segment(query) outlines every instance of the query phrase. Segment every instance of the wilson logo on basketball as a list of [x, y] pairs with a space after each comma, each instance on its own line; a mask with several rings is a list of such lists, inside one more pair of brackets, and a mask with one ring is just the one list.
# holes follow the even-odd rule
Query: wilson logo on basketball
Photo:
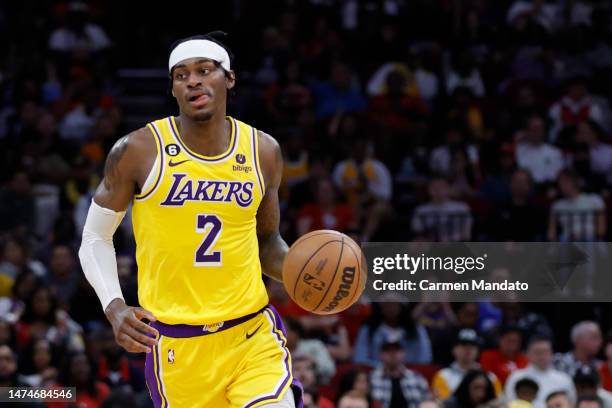
[[328, 312], [334, 310], [342, 300], [350, 295], [350, 290], [352, 285], [354, 281], [356, 268], [354, 267], [344, 267], [342, 274], [342, 282], [339, 287], [334, 297], [330, 303], [323, 309], [324, 312]]

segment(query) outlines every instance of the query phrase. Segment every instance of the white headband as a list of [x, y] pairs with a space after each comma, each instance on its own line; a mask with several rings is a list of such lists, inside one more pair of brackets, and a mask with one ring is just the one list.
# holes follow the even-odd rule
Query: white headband
[[230, 71], [230, 59], [226, 50], [218, 44], [212, 41], [203, 39], [196, 39], [183, 42], [173, 49], [170, 55], [168, 66], [170, 72], [177, 63], [190, 58], [206, 58], [218, 62], [226, 71]]

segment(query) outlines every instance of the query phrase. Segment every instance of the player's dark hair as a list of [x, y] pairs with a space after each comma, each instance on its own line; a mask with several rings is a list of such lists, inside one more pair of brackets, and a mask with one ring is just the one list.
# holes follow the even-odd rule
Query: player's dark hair
[[520, 389], [529, 389], [535, 392], [536, 394], [539, 389], [539, 388], [538, 384], [532, 379], [527, 377], [518, 381], [515, 385], [514, 389], [516, 393], [518, 393]]
[[[233, 66], [234, 55], [230, 49], [221, 39], [226, 37], [229, 35], [226, 32], [218, 30], [207, 33], [208, 34], [196, 35], [184, 38], [177, 40], [170, 45], [169, 55], [179, 44], [192, 40], [208, 40], [213, 42], [219, 45], [227, 52], [230, 59], [230, 66]], [[172, 86], [173, 81], [172, 76], [174, 70], [173, 66], [169, 74], [169, 85], [167, 91], [169, 96], [171, 96]], [[214, 64], [219, 68], [223, 69], [223, 70], [227, 79], [231, 74], [223, 68], [220, 63], [214, 60]], [[230, 96], [234, 95], [230, 89]]]

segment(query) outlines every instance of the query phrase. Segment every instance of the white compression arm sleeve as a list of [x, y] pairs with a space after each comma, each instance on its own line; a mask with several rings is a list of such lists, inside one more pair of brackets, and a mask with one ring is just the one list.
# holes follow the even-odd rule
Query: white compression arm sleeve
[[117, 212], [100, 206], [92, 199], [83, 231], [81, 246], [79, 252], [79, 256], [82, 268], [87, 279], [96, 292], [104, 310], [113, 299], [123, 297], [119, 281], [115, 250], [112, 239], [115, 232], [125, 215], [125, 211]]

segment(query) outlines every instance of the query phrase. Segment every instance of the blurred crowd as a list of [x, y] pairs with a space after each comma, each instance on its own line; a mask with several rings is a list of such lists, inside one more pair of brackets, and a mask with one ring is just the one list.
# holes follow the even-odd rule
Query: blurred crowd
[[[335, 228], [362, 242], [428, 240], [451, 241], [609, 241], [612, 177], [612, 4], [603, 0], [291, 0], [207, 2], [196, 11], [147, 3], [148, 19], [136, 2], [7, 0], [0, 3], [0, 385], [77, 386], [80, 407], [133, 407], [150, 405], [143, 377], [143, 356], [125, 354], [116, 344], [96, 297], [80, 270], [76, 255], [89, 202], [101, 178], [105, 155], [116, 140], [133, 129], [135, 117], [126, 104], [126, 85], [120, 69], [139, 68], [130, 85], [137, 85], [164, 68], [169, 44], [178, 38], [224, 28], [235, 59], [237, 82], [227, 112], [273, 135], [281, 144], [285, 164], [281, 190], [282, 234], [289, 244], [307, 231]], [[279, 283], [268, 282], [270, 297], [285, 319], [295, 374], [305, 386], [305, 407], [458, 407], [495, 406], [565, 408], [612, 407], [612, 338], [602, 335], [612, 327], [606, 304], [557, 305], [473, 303], [359, 304], [334, 317], [311, 316], [292, 303]], [[137, 305], [134, 245], [129, 215], [115, 236], [120, 278], [127, 304]], [[176, 114], [176, 107], [161, 85], [158, 98], [165, 98], [166, 115]]]

